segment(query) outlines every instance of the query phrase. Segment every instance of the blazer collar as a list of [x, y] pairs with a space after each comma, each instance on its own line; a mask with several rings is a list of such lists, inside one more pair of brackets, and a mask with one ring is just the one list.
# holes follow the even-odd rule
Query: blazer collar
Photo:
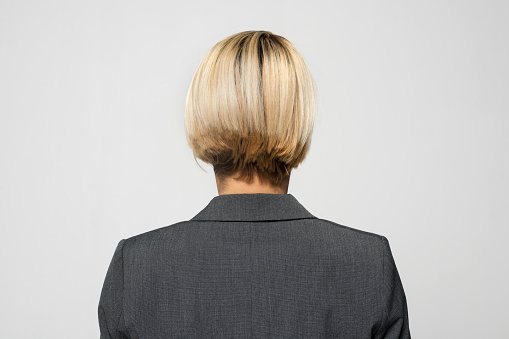
[[289, 194], [275, 194], [255, 193], [253, 194], [235, 194], [221, 195], [214, 197], [204, 209], [191, 219], [191, 221], [266, 221], [301, 219], [308, 218], [317, 219], [301, 205], [293, 195]]

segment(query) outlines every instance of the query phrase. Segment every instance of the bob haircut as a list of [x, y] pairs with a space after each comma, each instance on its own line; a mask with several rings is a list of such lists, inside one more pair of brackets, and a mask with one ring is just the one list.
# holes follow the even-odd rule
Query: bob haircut
[[250, 183], [255, 172], [262, 180], [267, 179], [274, 185], [280, 185], [304, 159], [310, 147], [315, 118], [315, 90], [314, 81], [303, 59], [294, 46], [285, 38], [266, 31], [247, 31], [232, 35], [216, 44], [202, 60], [195, 73], [187, 95], [184, 118], [187, 141], [192, 149], [194, 157], [213, 165], [216, 175], [223, 176], [237, 175], [236, 179], [247, 178]]

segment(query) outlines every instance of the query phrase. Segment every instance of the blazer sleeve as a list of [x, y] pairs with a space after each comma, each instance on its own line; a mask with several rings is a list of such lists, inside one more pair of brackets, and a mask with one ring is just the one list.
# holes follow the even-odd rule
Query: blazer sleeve
[[383, 260], [382, 306], [384, 309], [382, 323], [377, 332], [375, 338], [392, 339], [410, 339], [408, 314], [406, 298], [402, 284], [387, 238], [382, 236]]
[[124, 270], [123, 267], [123, 252], [125, 239], [122, 239], [117, 246], [107, 272], [105, 280], [102, 289], [99, 302], [98, 311], [100, 334], [100, 339], [108, 339], [129, 338], [126, 334], [125, 327], [123, 309]]

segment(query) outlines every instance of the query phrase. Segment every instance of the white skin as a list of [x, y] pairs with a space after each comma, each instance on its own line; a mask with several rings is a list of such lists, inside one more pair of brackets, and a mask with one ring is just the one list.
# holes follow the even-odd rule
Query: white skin
[[288, 190], [289, 182], [289, 175], [287, 178], [281, 185], [275, 186], [268, 182], [260, 180], [259, 176], [255, 174], [252, 181], [250, 183], [244, 180], [240, 180], [236, 179], [232, 176], [223, 178], [221, 178], [215, 175], [218, 192], [219, 195], [232, 194], [251, 194], [255, 193], [278, 194], [287, 194]]

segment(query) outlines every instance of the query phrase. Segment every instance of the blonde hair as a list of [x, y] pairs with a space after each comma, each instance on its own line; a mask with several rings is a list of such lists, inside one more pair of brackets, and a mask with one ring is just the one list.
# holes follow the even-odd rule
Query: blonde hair
[[193, 151], [194, 157], [213, 165], [215, 173], [219, 175], [231, 175], [237, 173], [239, 178], [247, 177], [250, 182], [255, 171], [261, 178], [267, 179], [274, 185], [280, 184], [304, 159], [310, 146], [315, 117], [314, 81], [303, 59], [294, 46], [285, 38], [266, 31], [247, 31], [232, 35], [216, 44], [208, 53], [201, 62], [195, 73], [186, 98], [185, 117], [185, 129], [188, 142]]

